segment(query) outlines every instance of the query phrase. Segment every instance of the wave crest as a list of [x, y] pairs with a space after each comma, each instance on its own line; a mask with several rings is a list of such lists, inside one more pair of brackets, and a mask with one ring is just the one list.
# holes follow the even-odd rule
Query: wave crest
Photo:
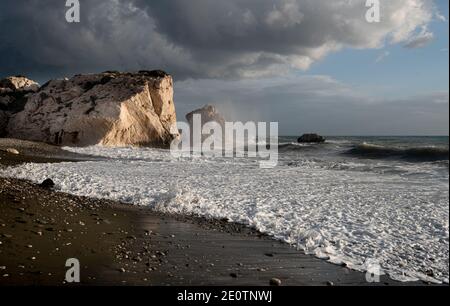
[[385, 159], [389, 158], [394, 159], [402, 159], [410, 161], [423, 162], [439, 161], [444, 160], [449, 160], [449, 148], [428, 146], [429, 147], [411, 147], [407, 148], [403, 147], [387, 146], [378, 145], [366, 143], [362, 143], [347, 151], [345, 154], [360, 157], [378, 159]]

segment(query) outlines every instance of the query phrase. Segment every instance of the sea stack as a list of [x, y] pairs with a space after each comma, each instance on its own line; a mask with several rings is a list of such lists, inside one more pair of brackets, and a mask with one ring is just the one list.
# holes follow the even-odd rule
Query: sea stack
[[216, 122], [223, 128], [225, 125], [225, 120], [224, 118], [213, 105], [205, 105], [205, 106], [199, 109], [195, 110], [191, 112], [186, 115], [186, 118], [192, 129], [193, 121], [193, 117], [197, 114], [201, 116], [201, 123], [202, 127], [205, 123], [212, 122]]
[[99, 74], [77, 75], [70, 79], [53, 80], [40, 87], [38, 91], [28, 96], [22, 110], [12, 115], [9, 120], [7, 130], [7, 136], [13, 138], [43, 142], [57, 145], [74, 146], [102, 145], [107, 146], [168, 146], [175, 136], [171, 132], [171, 127], [176, 124], [176, 116], [173, 98], [173, 81], [171, 76], [164, 72], [159, 71], [141, 71], [137, 73], [103, 72]]
[[[205, 105], [204, 107], [195, 110], [187, 114], [186, 118], [189, 124], [190, 130], [190, 136], [192, 141], [194, 141], [194, 126], [195, 126], [194, 121], [194, 115], [200, 115], [200, 128], [202, 128], [205, 124], [213, 122], [217, 123], [221, 130], [221, 135], [212, 133], [217, 141], [221, 141], [224, 146], [223, 140], [224, 141], [226, 140], [225, 136], [225, 124], [226, 120], [218, 111], [215, 106], [209, 105]], [[201, 134], [201, 139], [202, 143], [210, 135]]]

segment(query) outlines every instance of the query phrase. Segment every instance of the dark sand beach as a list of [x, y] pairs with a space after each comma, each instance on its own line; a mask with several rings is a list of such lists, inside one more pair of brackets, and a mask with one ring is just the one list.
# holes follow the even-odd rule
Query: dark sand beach
[[[196, 217], [164, 215], [143, 207], [135, 207], [111, 201], [68, 195], [23, 180], [0, 178], [0, 285], [64, 285], [66, 269], [65, 263], [68, 258], [77, 258], [81, 264], [81, 285], [208, 285], [227, 286], [242, 285], [261, 286], [270, 285], [270, 280], [277, 277], [283, 286], [300, 285], [422, 285], [423, 283], [398, 283], [383, 275], [379, 283], [367, 283], [364, 273], [353, 271], [345, 267], [332, 264], [303, 253], [288, 245], [274, 240], [252, 229], [222, 220], [208, 220]], [[90, 157], [68, 153], [56, 147], [12, 140], [0, 140], [0, 168], [27, 162], [53, 162], [82, 160]], [[4, 148], [15, 147], [21, 154], [6, 153]]]

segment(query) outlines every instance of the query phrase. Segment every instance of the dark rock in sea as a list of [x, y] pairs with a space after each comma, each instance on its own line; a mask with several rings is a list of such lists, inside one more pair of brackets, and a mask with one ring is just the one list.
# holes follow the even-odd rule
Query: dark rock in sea
[[327, 281], [326, 285], [329, 286], [334, 286], [334, 283], [331, 281]]
[[299, 143], [323, 143], [327, 140], [324, 137], [317, 134], [303, 134], [298, 140]]
[[281, 286], [282, 283], [280, 279], [276, 278], [272, 278], [269, 283], [270, 283], [271, 286]]
[[230, 273], [230, 276], [233, 278], [237, 278], [238, 277], [237, 273]]
[[55, 184], [52, 179], [47, 179], [43, 181], [39, 186], [43, 188], [49, 189], [54, 187], [55, 185]]

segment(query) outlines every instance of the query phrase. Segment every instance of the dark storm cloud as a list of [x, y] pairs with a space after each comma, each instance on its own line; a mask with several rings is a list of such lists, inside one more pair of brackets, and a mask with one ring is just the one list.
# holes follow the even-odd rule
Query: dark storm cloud
[[433, 4], [428, 0], [392, 0], [382, 2], [382, 23], [369, 25], [364, 18], [366, 9], [363, 0], [317, 0], [230, 0], [224, 1], [202, 0], [167, 0], [163, 1], [137, 0], [81, 0], [81, 24], [70, 24], [65, 21], [65, 0], [38, 1], [34, 0], [0, 1], [0, 76], [15, 74], [26, 74], [39, 79], [77, 73], [92, 72], [109, 69], [128, 70], [159, 68], [167, 70], [178, 79], [190, 77], [237, 78], [284, 74], [292, 69], [306, 69], [317, 60], [345, 46], [356, 48], [376, 48], [385, 43], [404, 43], [416, 46], [424, 44], [423, 29], [433, 17]]
[[184, 63], [176, 63], [180, 57], [173, 52], [174, 48], [166, 42], [162, 36], [153, 31], [152, 21], [146, 13], [133, 7], [130, 1], [81, 1], [81, 22], [69, 24], [65, 19], [66, 8], [65, 1], [57, 0], [48, 1], [1, 1], [0, 8], [0, 76], [15, 74], [25, 74], [34, 78], [59, 77], [76, 73], [98, 72], [104, 70], [135, 70], [149, 68], [166, 68], [173, 73], [183, 71], [178, 67], [183, 67]]

